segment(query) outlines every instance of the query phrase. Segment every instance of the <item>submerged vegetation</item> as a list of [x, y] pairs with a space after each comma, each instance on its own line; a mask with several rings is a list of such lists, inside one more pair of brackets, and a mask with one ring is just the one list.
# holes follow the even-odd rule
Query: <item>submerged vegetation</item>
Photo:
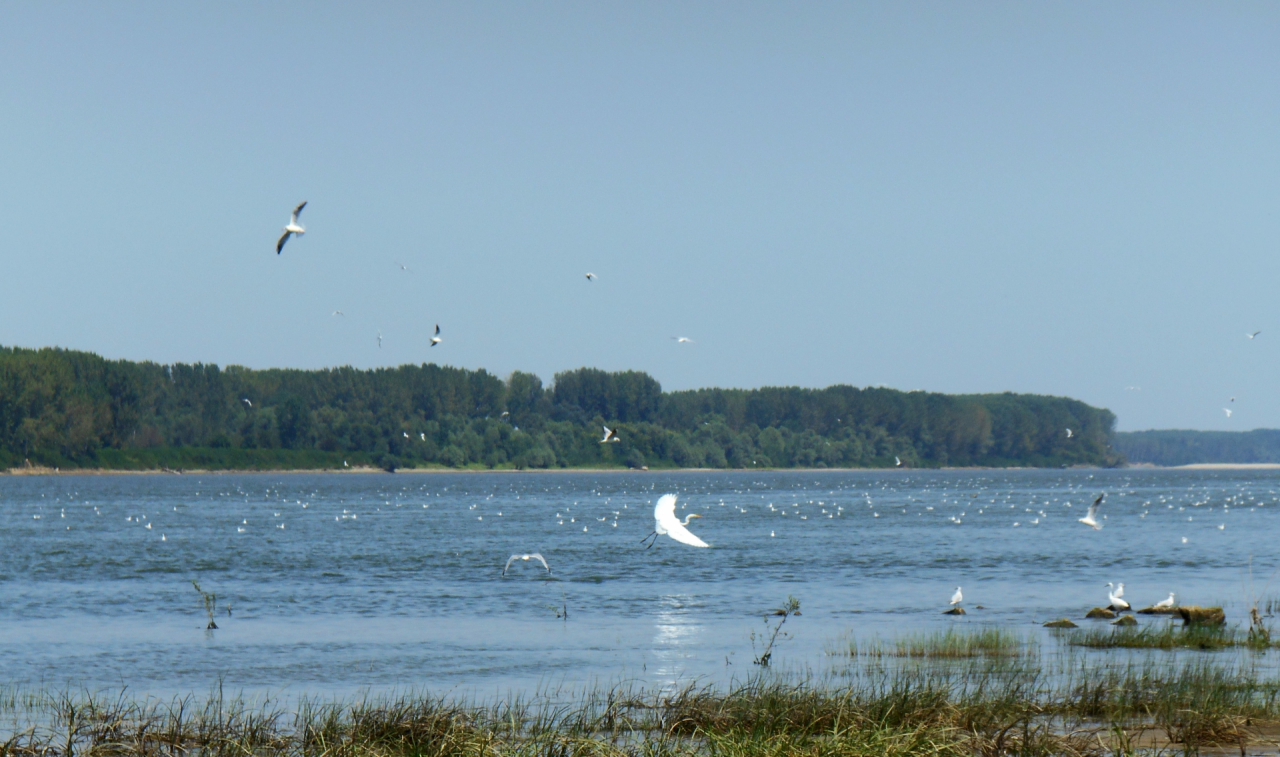
[[416, 696], [368, 698], [352, 703], [303, 701], [293, 708], [216, 694], [207, 700], [135, 701], [124, 696], [11, 694], [0, 698], [0, 719], [14, 725], [0, 737], [0, 755], [151, 757], [178, 755], [289, 757], [323, 756], [432, 757], [516, 754], [549, 756], [776, 755], [1104, 755], [1116, 753], [1188, 751], [1215, 745], [1243, 749], [1264, 739], [1280, 711], [1280, 683], [1246, 666], [1206, 661], [1098, 665], [1069, 660], [1047, 667], [1038, 656], [974, 658], [947, 666], [903, 659], [893, 665], [857, 663], [837, 679], [818, 681], [762, 673], [726, 690], [697, 686], [660, 693], [624, 687], [580, 692], [544, 692], [532, 698], [480, 703]]
[[861, 645], [851, 640], [842, 652], [851, 656], [941, 659], [961, 659], [983, 657], [1016, 656], [1035, 651], [1034, 641], [1009, 631], [997, 628], [982, 628], [972, 631], [962, 631], [951, 629], [925, 634], [906, 636], [887, 643], [879, 641]]
[[[1027, 466], [1114, 465], [1122, 460], [1109, 446], [1115, 419], [1112, 413], [1066, 398], [1013, 394], [951, 395], [846, 386], [825, 388], [706, 389], [668, 393], [649, 375], [633, 371], [611, 373], [587, 368], [559, 373], [548, 389], [537, 376], [516, 371], [504, 381], [488, 373], [426, 364], [380, 369], [276, 370], [107, 360], [89, 353], [52, 349], [0, 348], [0, 468], [33, 465], [127, 469], [187, 469], [340, 468], [349, 466], [487, 468], [628, 467], [780, 468], [801, 467], [893, 467], [897, 458], [910, 468], [955, 465]], [[620, 430], [618, 444], [599, 444], [603, 425]]]

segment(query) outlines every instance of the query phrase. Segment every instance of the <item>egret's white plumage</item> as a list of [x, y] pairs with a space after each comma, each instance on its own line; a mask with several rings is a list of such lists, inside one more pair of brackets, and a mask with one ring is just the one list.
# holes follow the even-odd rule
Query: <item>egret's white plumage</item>
[[285, 232], [279, 240], [277, 246], [277, 254], [281, 253], [284, 246], [291, 236], [300, 236], [306, 233], [305, 227], [301, 226], [298, 219], [300, 214], [307, 204], [305, 200], [295, 208], [291, 215], [290, 221], [284, 229]]
[[1091, 527], [1096, 530], [1100, 530], [1102, 526], [1097, 519], [1098, 510], [1106, 495], [1104, 493], [1099, 495], [1088, 509], [1086, 516], [1082, 517], [1077, 521]]
[[1153, 606], [1157, 609], [1169, 609], [1175, 606], [1175, 593], [1171, 592], [1168, 598], [1159, 602]]
[[[1122, 612], [1130, 609], [1129, 603], [1121, 598], [1123, 591], [1123, 584], [1118, 584], [1116, 591], [1119, 593], [1113, 592], [1109, 592], [1109, 608], [1116, 612]], [[1111, 587], [1110, 583], [1106, 586]]]
[[605, 443], [620, 442], [616, 429], [610, 429], [609, 427], [605, 426], [603, 427], [604, 435], [600, 443]]
[[955, 592], [952, 597], [950, 601], [950, 605], [955, 606], [960, 604], [963, 600], [963, 595], [961, 587], [957, 587]]
[[529, 554], [512, 554], [504, 567], [502, 575], [505, 576], [511, 565], [517, 561], [538, 561], [546, 570], [549, 575], [551, 570], [547, 562], [540, 553], [531, 553]]
[[688, 514], [682, 523], [676, 516], [675, 511], [678, 496], [674, 494], [667, 494], [659, 498], [654, 510], [655, 526], [654, 531], [644, 539], [653, 538], [654, 543], [659, 535], [667, 535], [678, 542], [695, 547], [705, 548], [710, 546], [688, 530], [687, 526], [692, 519], [701, 518], [699, 514]]

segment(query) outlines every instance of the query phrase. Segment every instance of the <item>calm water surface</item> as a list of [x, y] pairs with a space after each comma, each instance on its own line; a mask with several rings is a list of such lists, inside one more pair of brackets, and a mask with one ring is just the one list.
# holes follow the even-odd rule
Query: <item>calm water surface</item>
[[[222, 686], [241, 690], [333, 695], [403, 689], [484, 693], [630, 680], [656, 686], [742, 677], [750, 668], [763, 615], [794, 595], [804, 613], [786, 624], [792, 635], [775, 651], [775, 664], [818, 670], [836, 663], [827, 652], [848, 637], [890, 637], [962, 623], [1028, 628], [1105, 603], [1107, 581], [1122, 582], [1135, 608], [1177, 592], [1182, 603], [1227, 604], [1229, 616], [1242, 617], [1246, 594], [1272, 594], [1280, 529], [1280, 475], [1273, 471], [921, 471], [791, 473], [94, 476], [0, 477], [0, 685], [110, 688], [165, 695]], [[668, 491], [679, 492], [682, 511], [705, 515], [690, 527], [714, 548], [691, 549], [663, 537], [648, 551], [639, 542], [652, 528], [652, 504]], [[1100, 492], [1107, 492], [1105, 529], [1096, 532], [1075, 522]], [[192, 579], [219, 596], [218, 631], [206, 632], [207, 619]], [[554, 573], [523, 562], [500, 575], [509, 554], [529, 551], [545, 554]], [[970, 614], [961, 620], [941, 615], [956, 585], [963, 586]]]

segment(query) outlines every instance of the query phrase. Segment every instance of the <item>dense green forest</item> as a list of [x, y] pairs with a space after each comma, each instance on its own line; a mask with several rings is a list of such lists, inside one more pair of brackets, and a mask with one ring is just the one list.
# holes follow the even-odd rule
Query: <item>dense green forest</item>
[[[340, 368], [313, 371], [111, 361], [90, 353], [53, 349], [0, 348], [0, 468], [32, 464], [65, 467], [148, 468], [329, 468], [370, 463], [385, 468], [440, 466], [459, 468], [650, 467], [764, 468], [893, 466], [895, 455], [911, 467], [1115, 465], [1123, 460], [1110, 448], [1114, 414], [1068, 398], [1007, 394], [961, 396], [856, 387], [724, 389], [667, 392], [649, 375], [632, 371], [612, 373], [586, 368], [558, 374], [549, 388], [534, 374], [516, 372], [503, 380], [491, 374], [430, 364], [371, 370]], [[620, 443], [600, 444], [602, 425], [619, 428]]]
[[1202, 463], [1280, 463], [1280, 430], [1259, 429], [1245, 432], [1228, 432], [1177, 430], [1157, 430], [1116, 433], [1114, 442], [1115, 448], [1131, 462], [1170, 466]]

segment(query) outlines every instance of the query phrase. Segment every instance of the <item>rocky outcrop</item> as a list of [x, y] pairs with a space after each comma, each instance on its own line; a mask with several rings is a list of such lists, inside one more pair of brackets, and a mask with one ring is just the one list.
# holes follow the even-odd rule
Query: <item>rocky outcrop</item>
[[1042, 625], [1047, 628], [1060, 629], [1074, 629], [1080, 627], [1072, 621], [1064, 618], [1059, 620], [1048, 622]]
[[1185, 626], [1198, 625], [1208, 625], [1217, 626], [1225, 624], [1225, 613], [1221, 607], [1206, 608], [1195, 606], [1177, 608], [1177, 613], [1182, 619]]
[[1096, 607], [1088, 612], [1085, 617], [1088, 619], [1102, 619], [1111, 620], [1116, 618], [1116, 613], [1108, 608], [1100, 608]]

